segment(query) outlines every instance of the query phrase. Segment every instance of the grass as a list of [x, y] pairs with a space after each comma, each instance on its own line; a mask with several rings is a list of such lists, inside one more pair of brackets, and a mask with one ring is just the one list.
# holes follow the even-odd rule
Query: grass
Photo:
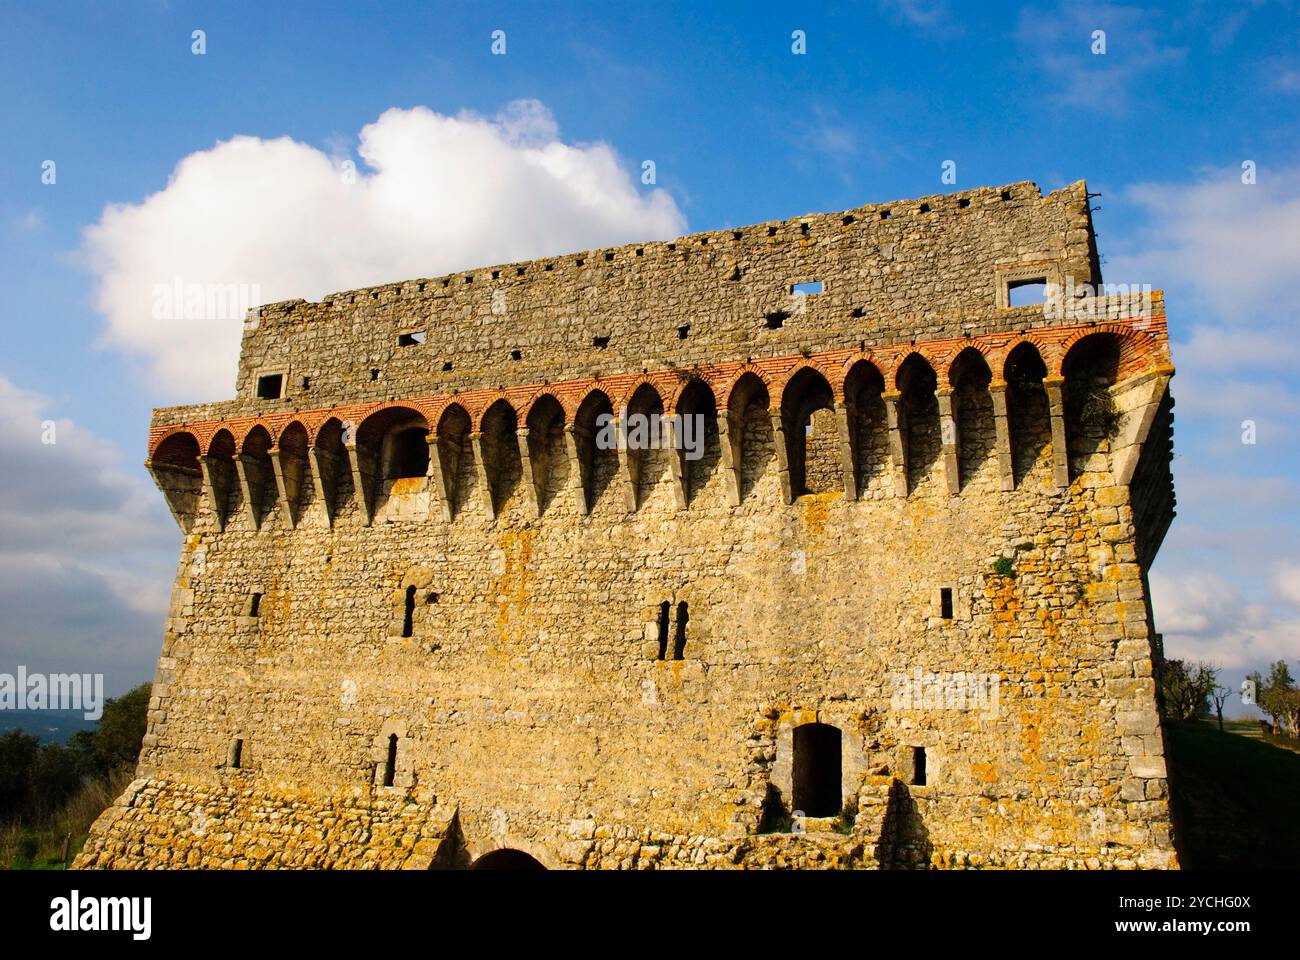
[[1219, 732], [1216, 720], [1167, 723], [1167, 748], [1181, 862], [1184, 868], [1300, 868], [1300, 828], [1295, 819], [1296, 797], [1300, 795], [1300, 741], [1264, 734], [1256, 720], [1225, 721], [1225, 732]]
[[125, 767], [110, 774], [108, 778], [89, 777], [61, 809], [32, 822], [22, 822], [0, 825], [0, 869], [35, 870], [65, 869], [84, 845], [91, 824], [122, 792], [133, 778], [133, 768]]

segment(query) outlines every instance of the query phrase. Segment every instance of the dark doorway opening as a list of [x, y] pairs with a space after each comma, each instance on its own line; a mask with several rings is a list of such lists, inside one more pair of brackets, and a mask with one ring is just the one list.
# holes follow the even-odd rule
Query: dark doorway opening
[[477, 859], [472, 865], [471, 869], [480, 870], [520, 870], [531, 871], [546, 870], [545, 866], [529, 854], [519, 850], [508, 848], [502, 848], [488, 853]]
[[839, 728], [823, 723], [808, 723], [795, 728], [793, 732], [793, 807], [809, 817], [825, 817], [839, 815], [842, 807], [842, 736]]

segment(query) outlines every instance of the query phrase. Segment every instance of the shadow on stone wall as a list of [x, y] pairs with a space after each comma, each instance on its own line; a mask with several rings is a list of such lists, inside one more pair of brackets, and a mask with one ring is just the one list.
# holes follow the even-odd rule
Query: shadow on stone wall
[[886, 808], [874, 854], [880, 869], [925, 869], [929, 867], [933, 846], [916, 804], [905, 784], [895, 779], [890, 788]]

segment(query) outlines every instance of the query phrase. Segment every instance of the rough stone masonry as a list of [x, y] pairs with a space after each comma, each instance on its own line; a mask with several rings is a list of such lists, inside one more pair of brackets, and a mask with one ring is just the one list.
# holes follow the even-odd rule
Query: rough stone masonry
[[[1046, 195], [1025, 182], [378, 286], [255, 309], [245, 323], [236, 400], [155, 410], [147, 464], [184, 534], [136, 781], [95, 824], [78, 867], [996, 867], [1175, 867], [1155, 679], [1161, 663], [1146, 574], [1173, 515], [1171, 368], [1162, 295], [1061, 299], [1102, 280], [1084, 183]], [[703, 453], [597, 443], [602, 423], [636, 415], [691, 417], [704, 433]], [[1046, 302], [1018, 304], [1043, 283]]]

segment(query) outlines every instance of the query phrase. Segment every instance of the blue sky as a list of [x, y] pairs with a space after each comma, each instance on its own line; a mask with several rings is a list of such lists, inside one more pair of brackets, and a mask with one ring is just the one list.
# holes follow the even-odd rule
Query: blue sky
[[[7, 432], [23, 441], [0, 456], [0, 659], [39, 669], [104, 669], [112, 693], [151, 675], [178, 535], [140, 466], [151, 406], [229, 397], [234, 373], [219, 348], [202, 374], [169, 368], [154, 330], [132, 325], [129, 302], [110, 293], [132, 282], [131, 265], [183, 245], [188, 270], [237, 271], [272, 247], [287, 259], [272, 300], [358, 285], [357, 275], [306, 250], [331, 228], [308, 220], [312, 166], [353, 159], [364, 178], [376, 172], [359, 152], [364, 127], [385, 163], [419, 151], [432, 117], [477, 117], [497, 131], [526, 120], [527, 131], [489, 154], [504, 182], [521, 152], [566, 144], [613, 211], [599, 223], [481, 176], [470, 193], [480, 209], [447, 212], [448, 236], [420, 234], [424, 259], [367, 265], [369, 283], [514, 257], [506, 236], [517, 225], [535, 254], [1025, 179], [1048, 191], [1083, 177], [1100, 196], [1096, 221], [1106, 278], [1165, 288], [1176, 364], [1178, 516], [1152, 577], [1169, 653], [1219, 662], [1231, 678], [1277, 657], [1300, 658], [1300, 561], [1296, 549], [1297, 297], [1300, 274], [1300, 18], [1296, 3], [1021, 4], [866, 1], [840, 4], [187, 3], [0, 5], [0, 102], [8, 135], [0, 146], [0, 280], [7, 295], [0, 372]], [[193, 195], [169, 184], [183, 159], [196, 155], [236, 193], [257, 176], [215, 147], [237, 135], [250, 136], [247, 164], [279, 163], [286, 195], [253, 193], [227, 211], [165, 212]], [[476, 127], [448, 122], [439, 182], [411, 202], [435, 217], [450, 210]], [[177, 223], [223, 249], [176, 241]], [[42, 420], [59, 421], [58, 444], [39, 444]], [[955, 187], [939, 182], [944, 160], [957, 163]], [[51, 467], [93, 479], [50, 483]], [[505, 30], [506, 55], [492, 55], [492, 31]], [[1244, 419], [1257, 422], [1257, 443], [1241, 443]], [[656, 184], [640, 183], [642, 161], [655, 161]], [[1106, 53], [1091, 53], [1093, 30], [1105, 30]], [[806, 32], [806, 54], [791, 52], [793, 30]], [[193, 30], [206, 31], [206, 53], [191, 52]], [[56, 161], [57, 183], [41, 183], [45, 160]], [[1253, 160], [1258, 182], [1242, 184], [1241, 164]], [[134, 260], [104, 261], [139, 240]], [[360, 237], [382, 253], [384, 236]]]

